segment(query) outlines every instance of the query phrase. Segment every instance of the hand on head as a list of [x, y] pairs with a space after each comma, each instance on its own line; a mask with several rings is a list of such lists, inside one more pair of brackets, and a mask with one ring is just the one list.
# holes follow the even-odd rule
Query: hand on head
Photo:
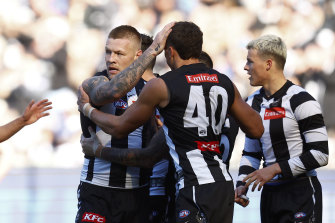
[[160, 54], [164, 49], [165, 47], [166, 41], [169, 35], [172, 30], [173, 25], [174, 27], [175, 22], [170, 22], [172, 23], [167, 24], [156, 36], [154, 39], [153, 43], [151, 45], [148, 49], [152, 54], [156, 56]]

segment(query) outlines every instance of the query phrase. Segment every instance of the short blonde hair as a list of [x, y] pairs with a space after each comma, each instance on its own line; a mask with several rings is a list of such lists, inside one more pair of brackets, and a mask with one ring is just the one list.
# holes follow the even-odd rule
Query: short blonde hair
[[273, 35], [264, 35], [254, 40], [250, 41], [246, 47], [248, 50], [253, 49], [257, 50], [257, 52], [262, 58], [271, 57], [276, 61], [280, 69], [284, 69], [285, 63], [286, 63], [287, 51], [286, 45], [282, 40], [280, 37]]

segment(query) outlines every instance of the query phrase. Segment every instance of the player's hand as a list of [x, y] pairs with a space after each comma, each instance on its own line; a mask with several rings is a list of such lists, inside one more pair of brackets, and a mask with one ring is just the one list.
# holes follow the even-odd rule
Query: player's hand
[[88, 127], [89, 132], [91, 136], [89, 138], [85, 138], [82, 134], [81, 136], [81, 140], [80, 141], [82, 148], [84, 154], [90, 156], [95, 156], [99, 158], [101, 157], [101, 152], [103, 147], [99, 139], [96, 134], [91, 127]]
[[253, 192], [258, 185], [258, 190], [259, 192], [264, 185], [264, 184], [269, 181], [276, 175], [282, 172], [278, 163], [276, 163], [272, 165], [255, 171], [246, 176], [243, 180], [243, 182], [246, 182], [246, 187], [250, 187], [249, 186], [252, 182], [253, 184], [252, 190]]
[[84, 91], [82, 86], [81, 85], [78, 89], [77, 93], [78, 99], [77, 98], [78, 110], [81, 112], [83, 112], [83, 108], [86, 103], [89, 103], [89, 98], [88, 94]]
[[244, 207], [246, 207], [249, 203], [250, 202], [248, 197], [246, 195], [247, 191], [247, 187], [243, 186], [240, 186], [235, 189], [235, 202]]
[[44, 99], [40, 101], [36, 103], [35, 103], [33, 99], [26, 108], [22, 116], [23, 120], [25, 125], [29, 125], [35, 122], [41, 118], [49, 115], [49, 113], [45, 111], [52, 109], [52, 106], [48, 106], [52, 104], [53, 103], [47, 100], [49, 99]]
[[167, 38], [168, 38], [168, 36], [172, 30], [173, 25], [174, 27], [175, 22], [170, 22], [172, 23], [167, 24], [155, 37], [153, 42], [149, 48], [148, 51], [149, 49], [151, 53], [156, 56], [158, 55], [164, 50]]

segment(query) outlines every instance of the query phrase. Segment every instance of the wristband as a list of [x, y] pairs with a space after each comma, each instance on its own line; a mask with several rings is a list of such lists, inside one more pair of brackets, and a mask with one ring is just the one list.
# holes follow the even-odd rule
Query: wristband
[[86, 117], [91, 118], [91, 114], [92, 112], [95, 108], [90, 105], [90, 103], [85, 103], [83, 107], [83, 113]]
[[88, 118], [91, 119], [91, 115], [92, 111], [96, 108], [92, 107], [89, 109], [88, 116]]

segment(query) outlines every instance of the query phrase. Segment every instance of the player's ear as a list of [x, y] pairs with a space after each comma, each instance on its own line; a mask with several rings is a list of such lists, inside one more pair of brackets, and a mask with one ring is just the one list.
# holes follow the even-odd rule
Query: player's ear
[[143, 54], [143, 51], [142, 50], [138, 50], [136, 53], [135, 58], [136, 59]]
[[170, 46], [166, 48], [165, 51], [168, 56], [171, 57], [173, 52], [173, 48]]
[[266, 62], [266, 70], [269, 71], [271, 69], [273, 61], [271, 60], [273, 59], [268, 59]]

